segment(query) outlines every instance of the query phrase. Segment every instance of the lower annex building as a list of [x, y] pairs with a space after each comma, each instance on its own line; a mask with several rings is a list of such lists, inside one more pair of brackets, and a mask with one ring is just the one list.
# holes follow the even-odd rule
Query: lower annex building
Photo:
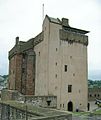
[[88, 77], [87, 56], [88, 37], [86, 34], [89, 32], [87, 31], [75, 28], [69, 26], [69, 20], [65, 18], [62, 18], [62, 20], [53, 18], [46, 15], [46, 16], [43, 22], [43, 26], [42, 32], [35, 37], [25, 42], [23, 41], [19, 41], [19, 37], [16, 37], [16, 43], [14, 47], [9, 51], [9, 89], [12, 90], [17, 90], [21, 93], [25, 95], [46, 96], [57, 96], [57, 109], [67, 110], [71, 111], [75, 111], [77, 107], [82, 110], [86, 110], [87, 108], [88, 96], [88, 82], [87, 84]]

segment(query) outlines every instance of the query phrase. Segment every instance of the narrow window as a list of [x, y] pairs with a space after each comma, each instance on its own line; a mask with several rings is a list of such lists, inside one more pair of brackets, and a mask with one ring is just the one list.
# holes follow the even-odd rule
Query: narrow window
[[68, 92], [72, 92], [72, 85], [68, 85]]
[[40, 57], [40, 53], [39, 51], [39, 55]]
[[67, 72], [67, 65], [64, 66], [64, 71]]
[[25, 68], [22, 68], [22, 73], [26, 72], [25, 71]]
[[26, 55], [27, 54], [23, 54], [23, 59], [25, 59]]
[[63, 103], [63, 107], [64, 109], [64, 105]]
[[14, 71], [13, 69], [13, 73], [14, 75]]
[[56, 50], [57, 52], [57, 47]]
[[75, 73], [73, 73], [73, 76], [75, 76]]
[[57, 79], [57, 74], [55, 76]]
[[57, 63], [56, 61], [56, 65], [57, 67]]

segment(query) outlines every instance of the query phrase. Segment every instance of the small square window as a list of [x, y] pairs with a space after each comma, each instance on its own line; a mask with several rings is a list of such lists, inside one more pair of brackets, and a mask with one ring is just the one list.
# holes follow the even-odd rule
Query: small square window
[[47, 103], [48, 106], [50, 106], [51, 102], [51, 100], [48, 100]]

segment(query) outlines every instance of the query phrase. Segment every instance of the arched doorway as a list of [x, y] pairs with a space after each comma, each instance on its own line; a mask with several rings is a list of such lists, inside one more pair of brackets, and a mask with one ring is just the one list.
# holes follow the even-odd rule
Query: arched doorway
[[70, 100], [68, 103], [68, 111], [73, 111], [73, 104]]

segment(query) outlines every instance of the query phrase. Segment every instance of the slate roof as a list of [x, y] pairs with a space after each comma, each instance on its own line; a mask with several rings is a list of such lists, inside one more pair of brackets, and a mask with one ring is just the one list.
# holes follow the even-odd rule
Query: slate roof
[[49, 17], [47, 14], [46, 16], [49, 20], [50, 22], [58, 24], [61, 24], [61, 20], [60, 22], [59, 18], [57, 18]]

